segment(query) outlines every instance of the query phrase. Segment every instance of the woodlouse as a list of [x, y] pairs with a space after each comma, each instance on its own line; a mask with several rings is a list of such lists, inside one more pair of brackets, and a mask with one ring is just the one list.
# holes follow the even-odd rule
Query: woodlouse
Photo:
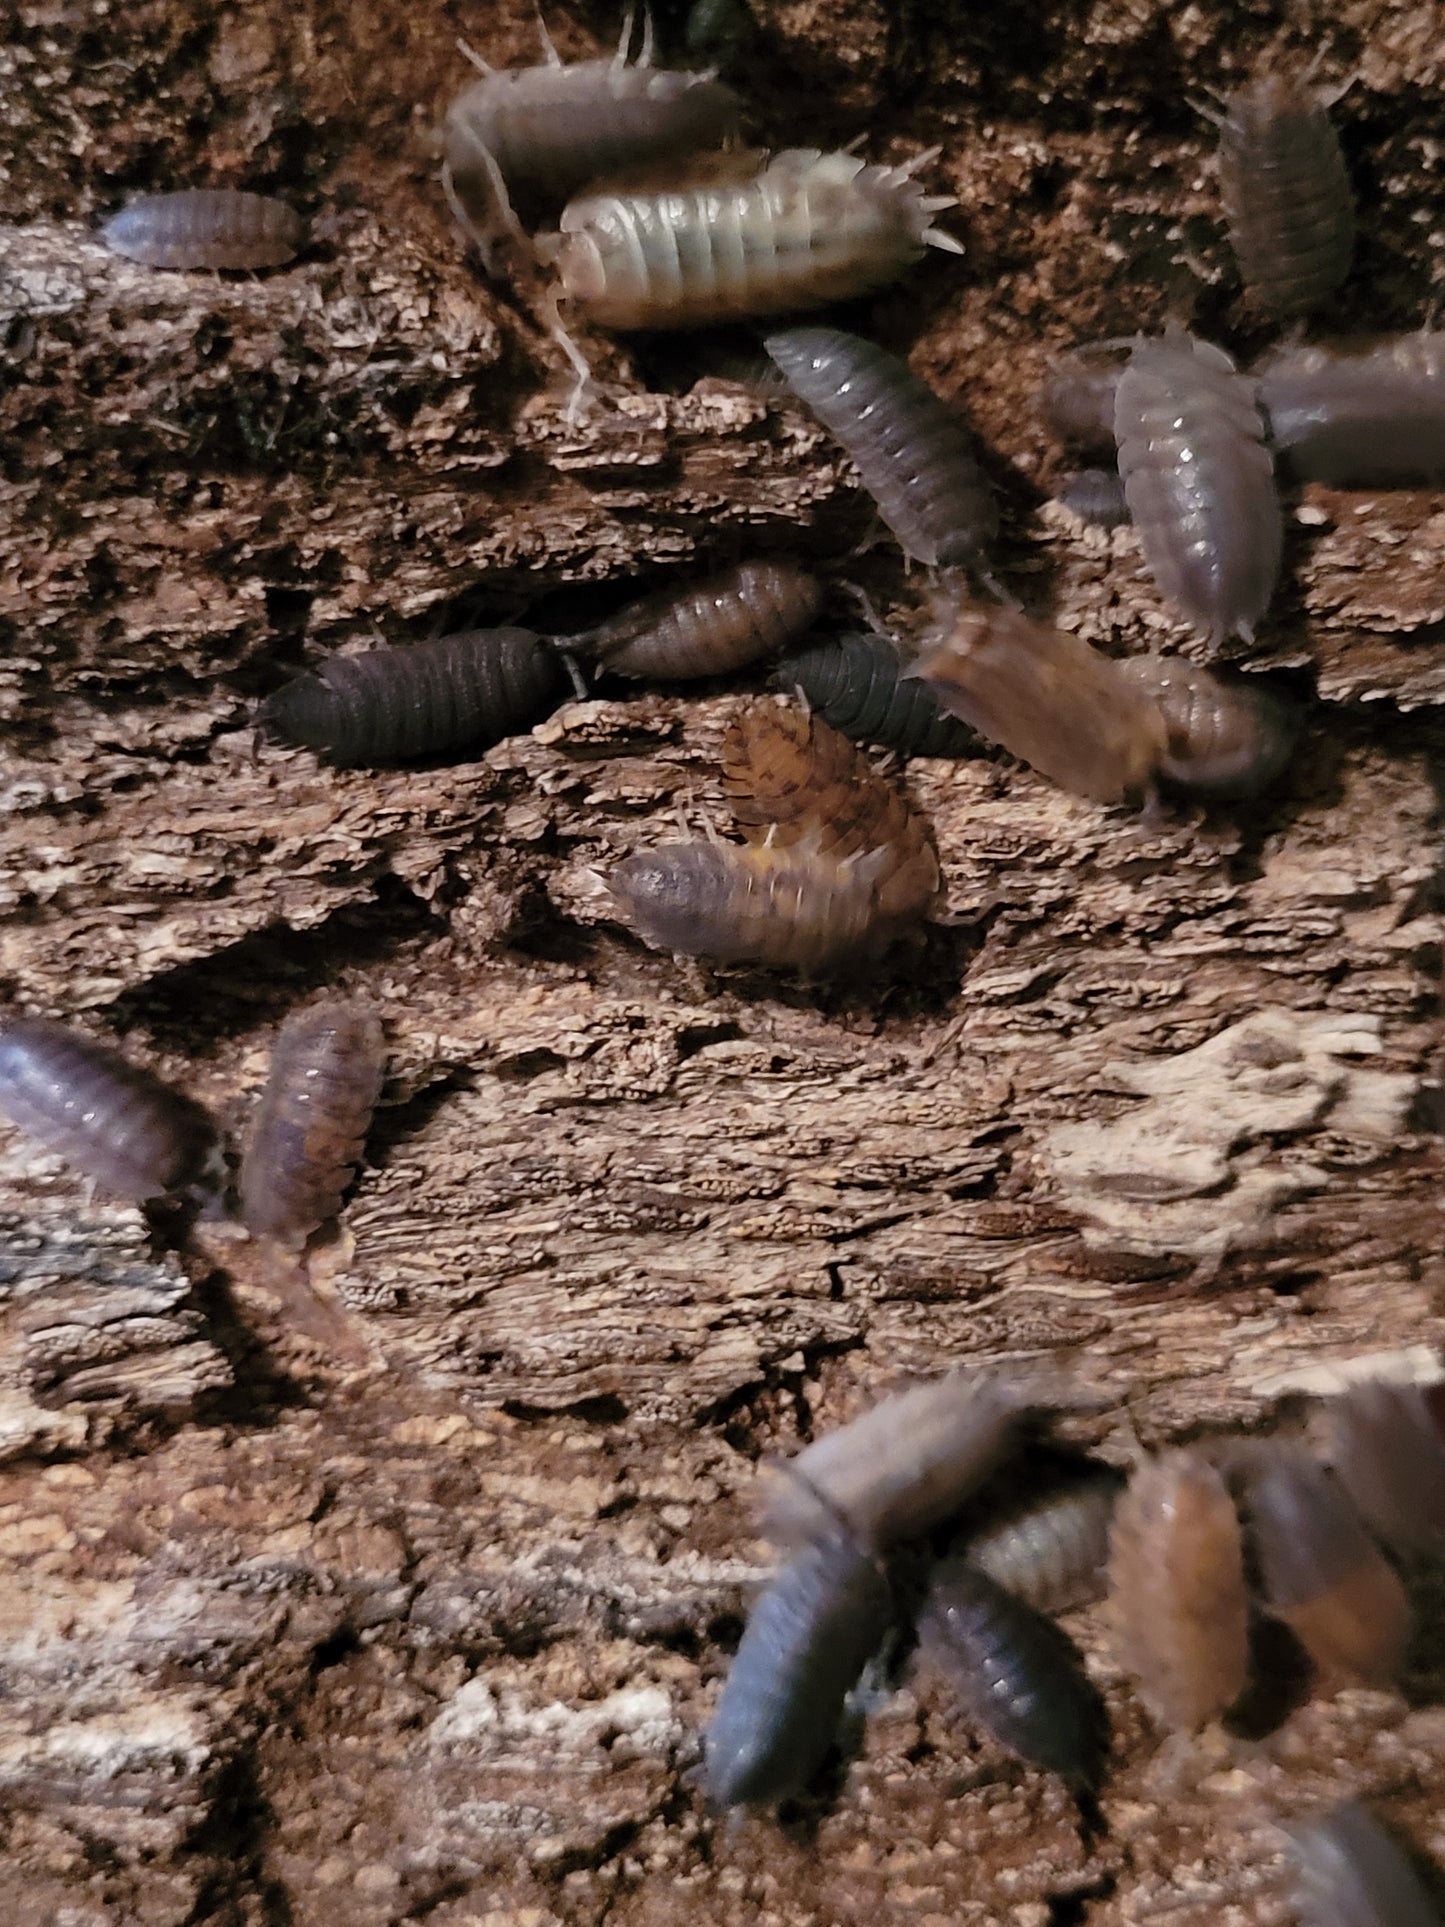
[[1106, 529], [1126, 524], [1131, 519], [1123, 482], [1117, 470], [1094, 467], [1081, 470], [1068, 477], [1054, 497], [1057, 501], [1089, 526]]
[[1349, 1800], [1326, 1813], [1288, 1828], [1295, 1868], [1295, 1904], [1304, 1927], [1440, 1927], [1440, 1915], [1407, 1856], [1392, 1836], [1365, 1807]]
[[50, 1019], [19, 1018], [6, 1025], [0, 1035], [0, 1110], [19, 1128], [110, 1193], [136, 1203], [176, 1193], [203, 1181], [216, 1151], [216, 1130], [206, 1111], [115, 1050]]
[[980, 467], [972, 434], [955, 412], [900, 358], [857, 336], [821, 326], [771, 334], [764, 345], [794, 390], [854, 462], [880, 516], [909, 557], [929, 566], [951, 568], [978, 564], [998, 533], [998, 505]]
[[1240, 1696], [1247, 1682], [1249, 1656], [1248, 1611], [1239, 1520], [1219, 1472], [1193, 1452], [1169, 1452], [1137, 1468], [1116, 1508], [1110, 1540], [1110, 1607], [1122, 1661], [1138, 1681], [1144, 1703], [1159, 1724], [1190, 1731], [1223, 1714]]
[[987, 1516], [983, 1525], [969, 1531], [959, 1547], [971, 1564], [1039, 1612], [1061, 1613], [1101, 1598], [1106, 1588], [1110, 1527], [1123, 1482], [1118, 1474], [1102, 1466], [1040, 1495], [1034, 1492]]
[[1423, 331], [1390, 341], [1360, 355], [1335, 355], [1317, 348], [1295, 346], [1278, 350], [1257, 369], [1260, 400], [1269, 421], [1272, 441], [1283, 466], [1297, 479], [1331, 486], [1396, 488], [1430, 484], [1445, 477], [1445, 333]]
[[1223, 800], [1247, 797], [1263, 791], [1280, 775], [1289, 760], [1298, 733], [1296, 716], [1276, 696], [1238, 680], [1226, 680], [1183, 658], [1148, 654], [1122, 661], [1117, 667], [1159, 707], [1167, 737], [1156, 768], [1159, 779], [1195, 797]]
[[772, 1469], [764, 1504], [762, 1529], [779, 1544], [795, 1544], [825, 1534], [831, 1520], [841, 1517], [861, 1543], [876, 1548], [917, 1537], [950, 1516], [1014, 1448], [1028, 1412], [1028, 1391], [995, 1378], [957, 1371], [940, 1380], [890, 1396], [848, 1424], [813, 1442], [794, 1458]]
[[962, 757], [980, 754], [983, 747], [977, 735], [960, 720], [944, 713], [931, 686], [915, 677], [906, 676], [898, 647], [885, 635], [851, 633], [782, 660], [771, 678], [772, 686], [784, 692], [800, 691], [814, 715], [855, 741], [873, 743], [906, 756]]
[[298, 1248], [323, 1224], [336, 1216], [360, 1158], [385, 1071], [385, 1044], [381, 1023], [373, 1011], [351, 1002], [327, 1001], [292, 1014], [284, 1024], [273, 1049], [269, 1074], [251, 1128], [239, 1176], [240, 1217], [252, 1234]]
[[286, 203], [272, 197], [231, 189], [195, 189], [139, 196], [105, 222], [100, 230], [101, 239], [112, 252], [152, 267], [175, 270], [258, 269], [283, 265], [293, 259], [305, 240], [306, 228], [302, 217]]
[[1230, 239], [1246, 292], [1255, 308], [1276, 319], [1290, 319], [1316, 308], [1341, 285], [1349, 271], [1355, 240], [1354, 200], [1339, 141], [1327, 110], [1341, 90], [1322, 92], [1288, 76], [1268, 75], [1222, 98], [1223, 113], [1202, 109], [1219, 127], [1218, 171]]
[[1438, 1551], [1445, 1547], [1445, 1445], [1421, 1386], [1380, 1380], [1361, 1381], [1328, 1402], [1326, 1412], [1331, 1462], [1337, 1478], [1365, 1520], [1389, 1544], [1400, 1549]]
[[1148, 565], [1163, 594], [1213, 643], [1235, 634], [1250, 641], [1273, 593], [1280, 567], [1283, 522], [1255, 386], [1219, 348], [1174, 329], [1159, 339], [1138, 338], [1119, 380], [1115, 400], [1115, 436], [1128, 505]]
[[505, 628], [446, 636], [409, 647], [383, 647], [358, 656], [332, 654], [318, 667], [269, 696], [261, 707], [261, 723], [284, 740], [309, 747], [337, 765], [370, 765], [483, 748], [538, 721], [557, 705], [566, 685], [560, 657], [550, 643], [525, 630]]
[[768, 1805], [804, 1790], [825, 1758], [836, 1734], [847, 1694], [886, 1633], [891, 1617], [891, 1596], [881, 1571], [849, 1537], [837, 1533], [804, 1549], [779, 1571], [755, 1603], [705, 1738], [704, 1782], [709, 1799], [717, 1805]]
[[933, 1579], [919, 1628], [921, 1656], [948, 1682], [967, 1719], [990, 1733], [1001, 1745], [1030, 1764], [1056, 1773], [1076, 1788], [1087, 1788], [1097, 1780], [1105, 1748], [1107, 1718], [1101, 1697], [1085, 1675], [1074, 1645], [1048, 1620], [963, 1559], [941, 1564]]
[[442, 127], [443, 185], [454, 211], [487, 258], [502, 233], [522, 234], [514, 201], [528, 217], [555, 213], [581, 188], [628, 170], [678, 161], [701, 150], [719, 147], [737, 133], [743, 109], [737, 94], [709, 73], [653, 68], [649, 19], [638, 63], [627, 63], [633, 21], [630, 13], [615, 55], [564, 65], [544, 36], [547, 63], [514, 70], [495, 70], [469, 49], [464, 50], [482, 74], [453, 100]]
[[1066, 789], [1100, 802], [1118, 802], [1142, 795], [1151, 784], [1167, 741], [1160, 709], [1117, 664], [1074, 635], [1005, 608], [962, 605], [944, 601], [943, 616], [915, 670], [933, 689], [941, 706]]
[[1411, 1612], [1401, 1583], [1362, 1525], [1348, 1500], [1318, 1463], [1303, 1449], [1283, 1445], [1263, 1447], [1246, 1466], [1246, 1505], [1266, 1609], [1290, 1628], [1323, 1674], [1385, 1687], [1399, 1675], [1410, 1633]]
[[897, 277], [931, 245], [961, 253], [959, 244], [932, 224], [932, 214], [954, 204], [951, 196], [926, 197], [912, 175], [938, 152], [934, 149], [904, 167], [872, 166], [850, 154], [787, 149], [757, 171], [758, 156], [728, 156], [712, 178], [666, 191], [606, 191], [572, 201], [562, 213], [559, 234], [541, 239], [539, 249], [558, 266], [561, 293], [600, 326], [623, 331], [686, 329], [784, 312], [859, 296]]
[[596, 656], [605, 668], [623, 676], [686, 680], [727, 674], [775, 652], [810, 627], [822, 606], [823, 590], [816, 577], [796, 564], [779, 560], [747, 561], [683, 589], [666, 589], [633, 604], [611, 620], [565, 640], [567, 648]]
[[1055, 357], [1038, 398], [1039, 409], [1048, 428], [1062, 443], [1086, 452], [1113, 455], [1115, 447], [1114, 418], [1117, 389], [1122, 368], [1116, 359], [1102, 359], [1103, 350], [1065, 352]]

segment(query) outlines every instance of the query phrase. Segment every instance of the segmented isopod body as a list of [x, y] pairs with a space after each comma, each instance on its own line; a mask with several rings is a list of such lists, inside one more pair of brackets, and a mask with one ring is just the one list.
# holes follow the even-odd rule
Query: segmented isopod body
[[1337, 357], [1317, 348], [1292, 347], [1279, 350], [1258, 369], [1260, 402], [1269, 420], [1272, 441], [1283, 466], [1297, 479], [1337, 486], [1397, 488], [1438, 482], [1445, 474], [1445, 333], [1423, 332], [1394, 340], [1363, 354]]
[[772, 334], [765, 347], [795, 391], [852, 459], [881, 517], [909, 557], [930, 566], [950, 568], [978, 562], [998, 533], [998, 512], [993, 493], [980, 468], [972, 434], [948, 405], [898, 357], [859, 337], [829, 328], [809, 327]]
[[286, 1020], [274, 1046], [268, 1080], [256, 1110], [239, 1176], [240, 1217], [251, 1233], [299, 1248], [320, 1226], [336, 1216], [360, 1159], [385, 1072], [385, 1044], [381, 1023], [373, 1011], [354, 1003], [329, 1001], [296, 1012]]
[[1101, 1697], [1083, 1672], [1076, 1648], [1051, 1622], [964, 1560], [942, 1564], [933, 1580], [919, 1629], [922, 1658], [948, 1681], [967, 1718], [1029, 1764], [1057, 1773], [1075, 1787], [1086, 1788], [1098, 1779], [1108, 1722]]
[[709, 1798], [717, 1805], [768, 1805], [806, 1789], [833, 1743], [847, 1695], [887, 1631], [891, 1615], [891, 1595], [880, 1571], [863, 1550], [842, 1534], [809, 1546], [779, 1571], [754, 1606], [705, 1739], [704, 1779]]
[[1322, 1816], [1289, 1828], [1296, 1871], [1295, 1902], [1303, 1927], [1440, 1927], [1440, 1915], [1403, 1850], [1368, 1810], [1354, 1802], [1345, 1802]]
[[0, 1111], [24, 1132], [112, 1194], [136, 1203], [178, 1192], [202, 1181], [215, 1150], [216, 1129], [203, 1109], [115, 1051], [55, 1021], [21, 1017], [0, 1031]]
[[1389, 1544], [1398, 1548], [1438, 1551], [1445, 1547], [1445, 1445], [1421, 1386], [1370, 1379], [1354, 1385], [1327, 1404], [1331, 1462], [1336, 1476], [1363, 1517]]
[[283, 265], [293, 259], [305, 240], [305, 221], [289, 205], [275, 198], [231, 189], [195, 189], [140, 196], [107, 220], [100, 229], [101, 239], [112, 252], [149, 266], [165, 269], [257, 269]]
[[520, 232], [514, 201], [525, 215], [554, 214], [580, 188], [630, 170], [667, 163], [721, 145], [736, 134], [743, 109], [737, 94], [710, 74], [652, 68], [647, 42], [636, 66], [625, 59], [630, 26], [614, 56], [565, 65], [556, 59], [524, 69], [495, 71], [472, 54], [483, 74], [452, 101], [443, 125], [444, 185], [460, 219], [486, 252], [501, 232]]
[[561, 215], [560, 234], [538, 243], [558, 267], [562, 292], [599, 325], [623, 331], [685, 329], [769, 315], [855, 297], [895, 279], [931, 245], [960, 251], [958, 244], [931, 223], [933, 213], [953, 203], [951, 197], [926, 197], [911, 176], [932, 154], [901, 168], [870, 166], [851, 154], [788, 149], [750, 177], [702, 181], [667, 192], [602, 192], [571, 202]]
[[819, 580], [797, 565], [785, 561], [762, 560], [743, 563], [681, 590], [667, 589], [636, 603], [608, 622], [566, 640], [575, 652], [595, 654], [605, 668], [623, 676], [686, 680], [727, 674], [775, 652], [810, 627], [822, 606], [823, 594]]
[[1063, 353], [1054, 359], [1038, 398], [1040, 411], [1048, 428], [1061, 442], [1086, 452], [1114, 454], [1114, 420], [1116, 394], [1122, 369], [1117, 360], [1109, 361], [1087, 352]]
[[1346, 279], [1355, 238], [1354, 200], [1339, 141], [1326, 110], [1337, 94], [1324, 94], [1287, 77], [1271, 74], [1225, 97], [1220, 115], [1219, 178], [1230, 238], [1247, 294], [1258, 309], [1275, 319], [1288, 319], [1315, 309]]
[[1102, 1467], [1040, 1496], [1031, 1493], [988, 1518], [982, 1527], [969, 1532], [961, 1548], [970, 1563], [1039, 1612], [1061, 1613], [1103, 1597], [1106, 1586], [1110, 1525], [1124, 1481], [1118, 1474]]
[[1249, 1658], [1248, 1613], [1240, 1528], [1235, 1508], [1218, 1472], [1193, 1452], [1175, 1450], [1143, 1465], [1135, 1472], [1116, 1509], [1111, 1534], [1109, 1572], [1111, 1611], [1122, 1661], [1138, 1680], [1143, 1701], [1158, 1723], [1190, 1731], [1223, 1714], [1238, 1699], [1246, 1684]]
[[1181, 658], [1149, 654], [1122, 661], [1117, 667], [1158, 705], [1168, 737], [1157, 767], [1160, 779], [1194, 796], [1222, 800], [1253, 796], [1268, 787], [1285, 769], [1297, 736], [1297, 720], [1288, 707], [1268, 692], [1236, 680], [1223, 680], [1207, 669]]
[[1249, 1466], [1245, 1495], [1265, 1606], [1291, 1629], [1319, 1668], [1329, 1675], [1385, 1687], [1399, 1675], [1410, 1633], [1411, 1614], [1401, 1582], [1366, 1532], [1348, 1500], [1323, 1469], [1302, 1448], [1264, 1447]]
[[1086, 468], [1070, 476], [1060, 488], [1054, 499], [1089, 526], [1106, 529], [1123, 525], [1131, 519], [1122, 479], [1116, 469]]
[[931, 687], [917, 678], [905, 677], [902, 659], [895, 644], [886, 636], [852, 633], [783, 659], [770, 679], [773, 687], [785, 692], [801, 691], [813, 714], [855, 741], [873, 743], [908, 756], [962, 757], [980, 754], [983, 746], [976, 734], [957, 718], [944, 714]]
[[1150, 784], [1166, 746], [1166, 729], [1158, 705], [1115, 663], [1075, 635], [1035, 621], [1015, 610], [943, 603], [944, 614], [915, 670], [933, 689], [942, 707], [1064, 788], [1102, 803], [1117, 802], [1140, 796]]
[[319, 668], [288, 683], [262, 704], [261, 722], [284, 740], [311, 748], [335, 764], [370, 765], [484, 748], [540, 720], [557, 705], [567, 685], [560, 659], [551, 644], [520, 628], [460, 633], [410, 647], [383, 647], [358, 656], [330, 655]]
[[974, 1373], [958, 1372], [886, 1398], [850, 1423], [813, 1442], [796, 1457], [774, 1468], [764, 1501], [763, 1528], [777, 1543], [792, 1545], [823, 1535], [840, 1516], [858, 1541], [876, 1548], [919, 1536], [953, 1514], [1016, 1445], [1029, 1410], [1028, 1388]]
[[1254, 381], [1240, 374], [1224, 351], [1177, 330], [1157, 339], [1139, 338], [1119, 379], [1115, 408], [1115, 436], [1128, 505], [1148, 566], [1165, 597], [1214, 643], [1234, 634], [1250, 641], [1274, 591], [1282, 551], [1282, 517]]

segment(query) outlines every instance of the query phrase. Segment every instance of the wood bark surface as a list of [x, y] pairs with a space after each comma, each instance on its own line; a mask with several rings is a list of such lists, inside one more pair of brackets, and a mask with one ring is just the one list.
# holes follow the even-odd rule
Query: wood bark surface
[[[111, 1205], [7, 1128], [0, 1136], [0, 1897], [17, 1925], [582, 1923], [1285, 1921], [1288, 1895], [1275, 1819], [1357, 1791], [1445, 1863], [1445, 1662], [1439, 1573], [1418, 1578], [1422, 1631], [1402, 1693], [1317, 1696], [1262, 1739], [1163, 1744], [1129, 1692], [1097, 1610], [1069, 1621], [1110, 1699], [1115, 1745], [1098, 1818], [958, 1724], [924, 1684], [891, 1696], [833, 1796], [786, 1823], [713, 1818], [685, 1776], [766, 1554], [751, 1518], [757, 1467], [912, 1376], [968, 1360], [1059, 1365], [1108, 1401], [1063, 1430], [1123, 1465], [1145, 1444], [1286, 1421], [1362, 1359], [1426, 1374], [1445, 1334], [1434, 1086], [1445, 500], [1429, 491], [1292, 497], [1287, 583], [1249, 665], [1288, 671], [1309, 707], [1304, 743], [1280, 790], [1232, 814], [1142, 817], [1078, 802], [1004, 760], [914, 764], [903, 781], [934, 823], [948, 891], [936, 928], [874, 980], [827, 989], [673, 963], [609, 921], [597, 874], [690, 816], [723, 824], [716, 750], [741, 693], [607, 689], [460, 768], [341, 773], [252, 739], [254, 700], [326, 650], [535, 611], [565, 629], [643, 588], [755, 550], [801, 553], [913, 622], [924, 590], [869, 526], [846, 462], [795, 408], [713, 374], [737, 342], [588, 343], [601, 395], [575, 426], [532, 279], [485, 283], [451, 228], [426, 136], [467, 74], [459, 32], [499, 66], [538, 57], [527, 7], [141, 0], [116, 9], [24, 0], [4, 16], [0, 582], [5, 753], [0, 849], [0, 994], [118, 1039], [241, 1128], [283, 1015], [324, 988], [365, 994], [388, 1022], [393, 1072], [357, 1194], [310, 1276], [345, 1307], [348, 1353], [282, 1263], [224, 1228]], [[1154, 593], [1130, 531], [1089, 535], [1045, 501], [1064, 464], [1032, 409], [1050, 352], [1179, 318], [1248, 355], [1267, 343], [1238, 300], [1194, 99], [1276, 54], [1356, 76], [1337, 112], [1363, 207], [1360, 258], [1331, 327], [1405, 330], [1438, 302], [1443, 47], [1434, 5], [1054, 4], [1027, 10], [865, 0], [770, 5], [739, 75], [763, 139], [903, 158], [936, 141], [964, 257], [933, 256], [854, 316], [969, 410], [1005, 499], [1000, 572], [1027, 604], [1112, 647], [1193, 646]], [[138, 189], [219, 182], [285, 193], [315, 221], [299, 263], [263, 278], [156, 273], [108, 255], [93, 223]], [[568, 59], [616, 42], [607, 10], [548, 18]]]

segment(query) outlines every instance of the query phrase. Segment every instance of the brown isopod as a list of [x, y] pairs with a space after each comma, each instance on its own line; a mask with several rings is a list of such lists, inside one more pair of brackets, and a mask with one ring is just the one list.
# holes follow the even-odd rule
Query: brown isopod
[[1200, 109], [1219, 126], [1218, 171], [1230, 239], [1247, 295], [1256, 308], [1275, 319], [1291, 319], [1313, 310], [1341, 285], [1349, 271], [1355, 240], [1354, 200], [1338, 137], [1326, 111], [1344, 89], [1320, 91], [1286, 76], [1268, 75], [1222, 98], [1222, 112]]
[[22, 1017], [7, 1024], [0, 1034], [0, 1111], [19, 1128], [111, 1194], [137, 1203], [176, 1193], [203, 1182], [216, 1154], [216, 1130], [204, 1110], [113, 1049], [54, 1021]]
[[566, 639], [564, 646], [578, 654], [594, 654], [603, 667], [622, 676], [688, 680], [728, 674], [775, 652], [810, 627], [822, 606], [823, 592], [817, 578], [794, 563], [778, 560], [753, 560], [681, 589], [667, 589], [633, 604], [611, 620]]
[[1164, 596], [1213, 643], [1235, 634], [1250, 641], [1274, 591], [1282, 554], [1283, 520], [1254, 381], [1240, 374], [1224, 351], [1174, 328], [1159, 339], [1138, 338], [1118, 382], [1115, 400], [1115, 437], [1128, 506], [1148, 566]]
[[981, 1525], [967, 1531], [958, 1547], [971, 1564], [1039, 1612], [1061, 1613], [1101, 1598], [1106, 1590], [1110, 1527], [1124, 1480], [1108, 1467], [1101, 1466], [1041, 1494], [1031, 1490], [996, 1512], [990, 1509]]
[[1123, 674], [1158, 705], [1168, 737], [1156, 769], [1160, 780], [1188, 794], [1209, 800], [1239, 799], [1260, 793], [1280, 775], [1289, 760], [1298, 733], [1296, 716], [1276, 696], [1237, 680], [1224, 680], [1208, 669], [1181, 658], [1147, 654], [1118, 663]]
[[1288, 1827], [1296, 1875], [1294, 1903], [1303, 1927], [1440, 1927], [1441, 1917], [1405, 1852], [1368, 1809], [1350, 1800], [1311, 1820]]
[[1391, 1546], [1405, 1550], [1438, 1551], [1445, 1549], [1445, 1444], [1422, 1386], [1381, 1380], [1364, 1380], [1327, 1402], [1326, 1413], [1330, 1459], [1337, 1478], [1367, 1523]]
[[1146, 1707], [1161, 1725], [1190, 1732], [1225, 1713], [1245, 1690], [1249, 1660], [1249, 1618], [1240, 1527], [1235, 1507], [1218, 1471], [1195, 1452], [1176, 1449], [1137, 1468], [1113, 1515], [1109, 1560], [1110, 1608], [1121, 1660], [1137, 1680]]
[[1160, 708], [1118, 664], [1076, 636], [1006, 608], [963, 605], [944, 600], [943, 613], [915, 670], [934, 690], [942, 707], [1071, 792], [1108, 804], [1138, 797], [1149, 788], [1168, 744]]
[[239, 1177], [240, 1219], [253, 1234], [299, 1249], [320, 1226], [335, 1217], [358, 1164], [385, 1072], [385, 1043], [380, 1021], [374, 1012], [356, 1003], [327, 1001], [293, 1014], [284, 1024], [273, 1049], [269, 1075], [252, 1123]]
[[1269, 1612], [1289, 1626], [1321, 1671], [1330, 1677], [1386, 1687], [1398, 1678], [1411, 1630], [1411, 1614], [1402, 1583], [1369, 1536], [1346, 1496], [1303, 1448], [1271, 1444], [1246, 1461], [1246, 1504], [1264, 1601]]
[[1445, 475], [1445, 333], [1422, 331], [1384, 343], [1362, 354], [1342, 355], [1299, 345], [1279, 349], [1258, 367], [1260, 401], [1270, 423], [1271, 438], [1282, 465], [1297, 479], [1338, 487], [1398, 488], [1436, 483]]
[[305, 222], [288, 204], [272, 197], [231, 189], [192, 189], [140, 196], [108, 219], [99, 230], [102, 241], [112, 252], [151, 267], [175, 270], [259, 269], [284, 265], [293, 259], [305, 240]]

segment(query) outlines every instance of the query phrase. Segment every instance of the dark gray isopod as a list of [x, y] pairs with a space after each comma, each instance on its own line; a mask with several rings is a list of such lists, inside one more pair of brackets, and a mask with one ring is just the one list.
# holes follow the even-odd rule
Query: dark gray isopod
[[811, 1782], [833, 1742], [847, 1695], [888, 1630], [892, 1599], [881, 1571], [852, 1540], [839, 1534], [807, 1547], [779, 1571], [754, 1605], [705, 1739], [704, 1784], [713, 1804], [766, 1806], [802, 1791]]
[[1131, 519], [1122, 478], [1115, 469], [1085, 468], [1067, 478], [1054, 499], [1088, 525], [1105, 529], [1123, 525]]
[[110, 251], [152, 267], [175, 270], [258, 269], [283, 265], [293, 258], [304, 242], [306, 230], [302, 217], [286, 203], [272, 197], [230, 189], [195, 189], [139, 196], [104, 223], [99, 234]]
[[0, 1035], [0, 1110], [18, 1127], [110, 1193], [137, 1202], [178, 1192], [201, 1181], [215, 1149], [216, 1130], [204, 1110], [114, 1050], [60, 1024], [45, 1019], [25, 1018], [10, 1023]]
[[1257, 369], [1260, 399], [1280, 463], [1295, 479], [1339, 487], [1399, 488], [1437, 483], [1445, 476], [1445, 334], [1424, 331], [1393, 340], [1362, 354], [1337, 356], [1313, 347], [1283, 348]]
[[1303, 1927], [1440, 1927], [1440, 1916], [1401, 1847], [1367, 1809], [1351, 1800], [1312, 1820], [1289, 1828], [1296, 1872], [1295, 1903]]
[[1105, 361], [1097, 350], [1092, 356], [1086, 352], [1064, 353], [1055, 358], [1039, 394], [1039, 408], [1047, 427], [1058, 440], [1071, 447], [1100, 455], [1113, 453], [1115, 396], [1122, 368], [1117, 358]]
[[987, 753], [978, 736], [964, 722], [943, 712], [932, 688], [920, 679], [907, 676], [897, 647], [886, 636], [852, 633], [784, 659], [771, 677], [772, 687], [789, 693], [800, 688], [812, 712], [855, 741], [873, 743], [908, 756], [962, 757]]
[[484, 748], [540, 720], [557, 705], [567, 685], [561, 661], [553, 646], [525, 629], [499, 629], [461, 633], [405, 648], [383, 647], [359, 656], [330, 655], [315, 672], [298, 677], [268, 698], [261, 708], [261, 723], [285, 741], [309, 747], [335, 764], [371, 765]]
[[961, 1537], [958, 1548], [976, 1568], [1039, 1612], [1059, 1613], [1102, 1598], [1106, 1590], [1110, 1527], [1124, 1478], [1107, 1467], [1102, 1467], [1041, 1494], [1032, 1491], [994, 1514], [985, 1515], [984, 1523]]

